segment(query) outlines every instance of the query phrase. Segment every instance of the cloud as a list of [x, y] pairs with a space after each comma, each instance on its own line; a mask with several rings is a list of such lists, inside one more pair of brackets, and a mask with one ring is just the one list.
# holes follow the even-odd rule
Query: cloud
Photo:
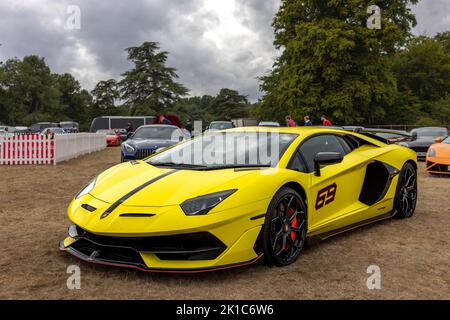
[[[55, 73], [71, 72], [88, 89], [92, 89], [98, 81], [110, 78], [119, 78], [131, 65], [126, 59], [125, 48], [138, 45], [145, 41], [159, 41], [162, 50], [169, 51], [168, 65], [177, 68], [180, 77], [179, 81], [191, 89], [191, 95], [215, 94], [223, 87], [233, 88], [255, 100], [260, 96], [258, 77], [264, 75], [271, 67], [278, 53], [273, 46], [273, 31], [271, 23], [280, 1], [242, 0], [115, 0], [101, 1], [79, 0], [29, 0], [25, 1], [0, 1], [1, 20], [0, 60], [32, 54], [42, 55]], [[417, 14], [418, 25], [415, 29], [416, 33], [432, 35], [437, 32], [450, 29], [450, 3], [446, 0], [421, 1], [413, 10]], [[81, 30], [68, 30], [65, 26], [69, 16], [67, 9], [69, 5], [79, 6], [81, 13]]]

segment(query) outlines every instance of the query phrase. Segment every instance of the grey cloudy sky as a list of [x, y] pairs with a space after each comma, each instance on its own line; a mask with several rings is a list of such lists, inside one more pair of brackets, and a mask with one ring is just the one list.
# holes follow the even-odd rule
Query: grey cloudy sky
[[[277, 53], [272, 45], [273, 37], [271, 21], [279, 5], [279, 0], [84, 0], [25, 0], [0, 0], [0, 31], [0, 60], [32, 54], [42, 55], [55, 73], [71, 72], [87, 89], [92, 89], [99, 80], [118, 78], [129, 66], [124, 48], [137, 45], [145, 41], [155, 41], [160, 43], [162, 49], [170, 52], [168, 64], [178, 69], [181, 82], [191, 89], [191, 95], [216, 94], [221, 87], [233, 88], [255, 100], [259, 95], [257, 78], [269, 70]], [[432, 35], [440, 31], [450, 30], [450, 0], [424, 0], [412, 10], [417, 14], [418, 25], [414, 33]], [[81, 28], [77, 30], [66, 29], [68, 5], [77, 5], [81, 11]]]

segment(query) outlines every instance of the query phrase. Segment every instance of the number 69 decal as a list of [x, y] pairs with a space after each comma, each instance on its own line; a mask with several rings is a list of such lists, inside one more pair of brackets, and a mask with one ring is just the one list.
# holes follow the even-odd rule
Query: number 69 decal
[[334, 201], [335, 199], [336, 192], [337, 188], [337, 184], [333, 182], [333, 184], [322, 189], [318, 192], [317, 198], [315, 206], [316, 210], [320, 209], [326, 205]]

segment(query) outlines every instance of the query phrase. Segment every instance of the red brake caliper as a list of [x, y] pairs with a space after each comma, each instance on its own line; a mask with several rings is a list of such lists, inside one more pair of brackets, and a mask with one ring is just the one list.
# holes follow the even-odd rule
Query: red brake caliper
[[[297, 217], [295, 217], [292, 222], [291, 225], [293, 227], [297, 227], [298, 224]], [[293, 231], [292, 231], [290, 236], [291, 236], [292, 241], [295, 241], [296, 235], [297, 234]], [[288, 211], [288, 215], [291, 216], [293, 215], [294, 211], [292, 208], [289, 208]], [[286, 242], [285, 249], [286, 250], [290, 249], [289, 248], [288, 242], [287, 244]]]
[[[297, 217], [295, 217], [292, 222], [291, 227], [297, 227], [298, 225]], [[296, 234], [293, 230], [291, 233], [291, 238], [294, 242], [295, 241], [296, 235]], [[292, 215], [294, 211], [291, 207], [289, 210], [289, 214]]]

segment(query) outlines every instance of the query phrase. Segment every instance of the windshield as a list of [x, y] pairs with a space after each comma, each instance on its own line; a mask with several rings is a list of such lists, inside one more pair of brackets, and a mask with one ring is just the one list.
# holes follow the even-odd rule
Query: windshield
[[412, 132], [416, 132], [418, 137], [428, 137], [432, 138], [439, 137], [445, 137], [449, 134], [448, 133], [446, 129], [435, 128], [427, 128], [423, 129], [417, 129], [412, 131]]
[[450, 144], [450, 136], [449, 136], [443, 140], [442, 143], [446, 144]]
[[142, 127], [138, 129], [135, 133], [133, 137], [135, 139], [145, 139], [166, 140], [171, 140], [175, 130], [177, 130], [177, 128], [169, 127], [164, 127], [155, 126], [151, 127]]
[[72, 129], [70, 128], [74, 128], [77, 126], [74, 123], [70, 122], [64, 122], [60, 123], [60, 126], [63, 128]]
[[209, 127], [209, 129], [222, 130], [233, 128], [233, 124], [230, 122], [212, 122]]
[[115, 132], [111, 130], [103, 129], [105, 130], [98, 130], [97, 133], [109, 135], [115, 135]]
[[202, 136], [176, 146], [153, 156], [146, 161], [153, 165], [165, 165], [191, 167], [197, 167], [205, 169], [210, 169], [232, 167], [264, 167], [275, 166], [286, 150], [298, 135], [294, 134], [284, 134], [265, 132], [223, 132], [214, 134]]

